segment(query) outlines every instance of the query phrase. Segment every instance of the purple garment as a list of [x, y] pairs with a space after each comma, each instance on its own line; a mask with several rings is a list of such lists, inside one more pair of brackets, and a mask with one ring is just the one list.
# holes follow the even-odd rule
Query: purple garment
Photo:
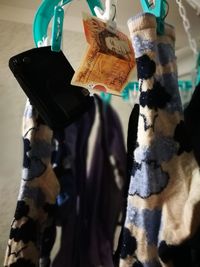
[[[60, 214], [66, 214], [66, 218], [60, 222], [62, 226], [62, 230], [61, 245], [58, 254], [53, 262], [52, 267], [97, 267], [99, 266], [110, 267], [114, 266], [113, 261], [113, 249], [114, 235], [118, 220], [119, 215], [123, 207], [123, 190], [125, 182], [126, 172], [126, 154], [121, 125], [118, 117], [114, 110], [109, 106], [103, 103], [99, 97], [95, 96], [96, 108], [99, 110], [100, 118], [98, 133], [95, 140], [90, 171], [88, 176], [86, 170], [86, 162], [88, 146], [88, 139], [94, 120], [94, 112], [86, 113], [83, 117], [77, 124], [77, 131], [73, 131], [73, 137], [76, 141], [75, 142], [69, 141], [69, 127], [65, 131], [65, 142], [69, 145], [76, 143], [75, 157], [73, 161], [73, 174], [76, 191], [76, 197], [71, 205], [71, 209], [66, 212], [66, 205], [60, 208]], [[77, 210], [77, 201], [80, 207]], [[112, 161], [109, 159], [112, 154]], [[62, 156], [60, 160], [62, 163]]]

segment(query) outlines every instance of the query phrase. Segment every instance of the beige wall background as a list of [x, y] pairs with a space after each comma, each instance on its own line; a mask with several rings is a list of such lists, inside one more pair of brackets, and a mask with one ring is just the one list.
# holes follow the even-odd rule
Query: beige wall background
[[[31, 24], [36, 6], [41, 2], [38, 0], [14, 1], [0, 0], [0, 130], [0, 210], [0, 264], [2, 264], [3, 260], [11, 222], [14, 214], [21, 176], [22, 152], [21, 123], [26, 97], [8, 68], [8, 61], [10, 57], [28, 49], [34, 47], [32, 36], [32, 28]], [[85, 39], [82, 32], [80, 32], [81, 24], [79, 13], [77, 13], [78, 5], [84, 2], [76, 0], [75, 3], [75, 8], [68, 12], [69, 15], [65, 23], [64, 44], [63, 50], [74, 68], [76, 69], [86, 47]], [[173, 6], [169, 15], [169, 21], [178, 27], [177, 36], [177, 50], [179, 70], [179, 74], [184, 78], [190, 78], [190, 72], [194, 65], [194, 61], [191, 51], [188, 49], [187, 40], [181, 25], [182, 25], [176, 7]], [[113, 97], [112, 104], [119, 114], [123, 125], [124, 135], [126, 136], [128, 120], [131, 109], [131, 105], [122, 101], [119, 97]], [[130, 15], [130, 5], [133, 1], [122, 0], [118, 2], [122, 11], [119, 20], [120, 24], [125, 31], [127, 31], [126, 24], [126, 20]], [[195, 11], [186, 4], [192, 24], [193, 33], [198, 37], [200, 18], [196, 16]], [[134, 14], [138, 12], [138, 3], [136, 8], [133, 7]], [[167, 1], [174, 5], [175, 0]]]

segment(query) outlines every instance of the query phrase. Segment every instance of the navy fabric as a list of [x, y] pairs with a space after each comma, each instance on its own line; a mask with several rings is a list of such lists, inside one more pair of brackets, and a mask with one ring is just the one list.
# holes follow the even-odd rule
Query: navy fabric
[[[96, 108], [99, 118], [99, 123], [97, 132], [92, 149], [93, 150], [90, 170], [88, 175], [86, 171], [86, 162], [88, 147], [88, 140], [94, 120], [95, 111], [85, 114], [81, 120], [72, 127], [68, 127], [64, 132], [65, 145], [62, 153], [60, 153], [61, 147], [54, 151], [54, 159], [57, 158], [56, 164], [52, 162], [60, 182], [70, 178], [73, 183], [72, 187], [67, 186], [66, 189], [73, 188], [71, 197], [69, 191], [62, 192], [63, 187], [61, 182], [61, 193], [57, 199], [60, 203], [59, 212], [60, 224], [62, 228], [61, 243], [59, 251], [51, 266], [54, 267], [61, 267], [65, 266], [82, 267], [95, 267], [97, 266], [114, 267], [113, 260], [113, 247], [115, 230], [118, 222], [119, 213], [123, 210], [123, 198], [126, 173], [126, 154], [121, 125], [117, 114], [110, 106], [103, 103], [99, 97], [95, 96]], [[68, 171], [63, 177], [63, 162], [65, 162]], [[115, 158], [115, 166], [110, 161], [110, 154]], [[60, 144], [64, 143], [57, 139], [54, 143]], [[117, 177], [120, 180], [121, 188], [116, 181]], [[71, 203], [71, 209], [65, 207]], [[66, 198], [62, 198], [61, 195], [66, 195]], [[66, 159], [61, 155], [66, 155]], [[118, 176], [115, 175], [117, 170]], [[60, 171], [58, 171], [60, 165]]]

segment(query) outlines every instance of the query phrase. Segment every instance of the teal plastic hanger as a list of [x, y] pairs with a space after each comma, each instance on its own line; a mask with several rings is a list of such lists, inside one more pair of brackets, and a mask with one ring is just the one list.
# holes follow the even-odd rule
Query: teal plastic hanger
[[193, 89], [193, 85], [192, 81], [186, 80], [182, 80], [184, 81], [179, 80], [178, 83], [180, 92], [181, 91], [187, 92], [192, 90]]
[[64, 17], [64, 9], [60, 6], [56, 6], [54, 10], [54, 16], [52, 30], [52, 43], [51, 47], [52, 51], [59, 52], [61, 48], [62, 38], [63, 27]]
[[102, 9], [103, 7], [102, 2], [99, 0], [86, 0], [90, 9], [92, 15], [95, 16], [96, 16], [95, 11], [94, 13], [94, 9], [96, 6]]
[[[71, 1], [65, 1], [60, 3], [62, 3], [62, 6], [56, 6], [54, 10], [54, 14], [52, 32], [52, 43], [51, 48], [52, 46], [52, 51], [59, 52], [61, 48], [62, 38], [63, 27], [64, 17], [64, 9], [61, 7], [64, 5], [70, 2]], [[93, 15], [95, 15], [94, 8], [97, 6], [101, 6], [101, 2], [96, 0], [88, 0], [87, 2], [89, 6], [90, 10]]]
[[100, 95], [102, 99], [106, 104], [110, 104], [112, 97], [112, 95], [108, 93], [101, 92]]
[[[139, 92], [139, 83], [135, 81], [136, 82], [129, 82], [123, 91], [121, 95], [124, 101], [129, 101], [130, 90], [132, 92], [134, 91]], [[192, 91], [193, 87], [193, 85], [192, 81], [188, 80], [179, 80], [178, 83], [179, 88], [180, 92], [188, 92]]]
[[38, 47], [40, 43], [41, 42], [45, 39], [47, 38], [47, 32], [48, 26], [54, 14], [54, 8], [59, 4], [60, 0], [43, 0], [42, 4], [39, 7], [35, 15], [33, 26], [33, 34], [35, 45]]
[[[61, 11], [62, 7], [63, 6], [71, 2], [73, 0], [43, 0], [42, 4], [39, 7], [37, 11], [34, 19], [33, 28], [33, 34], [35, 45], [38, 47], [42, 41], [43, 42], [47, 37], [47, 32], [48, 26], [53, 16], [54, 16], [53, 26], [52, 33], [52, 50], [55, 51], [59, 51], [60, 49], [61, 44], [63, 23], [64, 15], [63, 11]], [[100, 0], [87, 0], [87, 2], [92, 13], [94, 16], [94, 7], [97, 6], [102, 9], [102, 5]]]
[[137, 82], [129, 82], [121, 94], [122, 97], [124, 101], [128, 101], [129, 99], [130, 91], [139, 91], [139, 83]]
[[200, 53], [199, 53], [197, 61], [197, 71], [196, 84], [197, 86], [200, 82]]
[[150, 13], [156, 16], [157, 20], [157, 31], [160, 35], [164, 34], [164, 20], [166, 13], [166, 0], [155, 0], [155, 5], [152, 9], [150, 2], [149, 4], [149, 0], [140, 0], [141, 2], [142, 8], [143, 6], [143, 11], [147, 13]]

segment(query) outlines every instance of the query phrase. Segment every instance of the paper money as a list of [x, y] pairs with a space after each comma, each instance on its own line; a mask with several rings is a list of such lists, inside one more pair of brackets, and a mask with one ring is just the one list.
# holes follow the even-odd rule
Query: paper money
[[131, 78], [135, 64], [135, 60], [133, 48], [131, 43], [127, 36], [118, 30], [114, 32], [109, 30], [107, 24], [99, 19], [86, 14], [84, 14], [83, 20], [84, 28], [86, 39], [89, 45], [82, 61], [72, 80], [72, 84], [85, 87], [89, 89], [93, 89], [99, 91], [120, 95], [122, 91], [125, 87], [128, 82]]

